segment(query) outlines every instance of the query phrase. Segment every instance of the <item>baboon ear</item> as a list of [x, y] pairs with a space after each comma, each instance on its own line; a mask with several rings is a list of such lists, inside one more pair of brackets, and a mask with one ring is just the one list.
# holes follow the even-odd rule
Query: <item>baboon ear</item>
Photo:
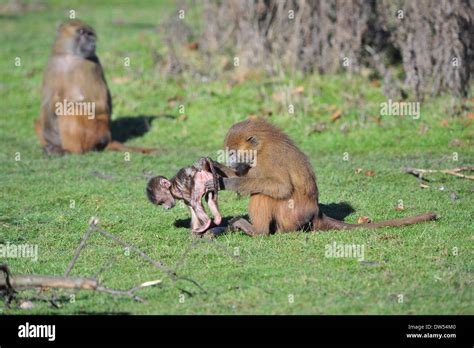
[[167, 188], [170, 188], [171, 187], [171, 183], [168, 179], [164, 178], [160, 178], [160, 186]]
[[255, 136], [252, 136], [248, 137], [246, 141], [254, 146], [258, 145], [259, 142], [257, 137]]

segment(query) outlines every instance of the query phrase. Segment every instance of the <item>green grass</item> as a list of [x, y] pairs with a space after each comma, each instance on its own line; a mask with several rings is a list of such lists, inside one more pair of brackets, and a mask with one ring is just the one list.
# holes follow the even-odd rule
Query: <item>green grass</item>
[[[191, 77], [167, 78], [153, 64], [151, 49], [166, 54], [166, 48], [154, 28], [175, 10], [171, 2], [80, 2], [47, 1], [45, 10], [14, 15], [0, 15], [0, 27], [2, 34], [1, 62], [0, 167], [1, 182], [0, 219], [0, 244], [38, 244], [38, 261], [10, 258], [6, 260], [14, 274], [63, 274], [92, 216], [97, 216], [101, 227], [137, 246], [154, 258], [173, 268], [192, 241], [188, 228], [174, 226], [175, 221], [189, 219], [188, 212], [183, 207], [164, 212], [147, 202], [144, 193], [146, 179], [138, 177], [144, 170], [168, 176], [202, 156], [215, 157], [223, 142], [225, 132], [232, 124], [264, 109], [272, 110], [271, 122], [285, 129], [307, 155], [316, 171], [322, 204], [349, 202], [356, 211], [345, 219], [354, 223], [359, 216], [367, 215], [374, 221], [434, 211], [441, 216], [439, 221], [399, 228], [374, 231], [275, 234], [269, 237], [251, 238], [239, 233], [222, 236], [213, 243], [197, 243], [177, 269], [179, 274], [193, 278], [205, 287], [207, 294], [200, 293], [185, 281], [175, 283], [132, 253], [127, 257], [122, 249], [99, 235], [93, 235], [72, 274], [78, 276], [94, 276], [108, 260], [117, 255], [117, 262], [100, 277], [106, 286], [124, 289], [148, 280], [163, 279], [161, 287], [142, 290], [139, 294], [148, 301], [144, 304], [85, 291], [77, 293], [75, 303], [63, 302], [61, 309], [54, 309], [44, 302], [38, 302], [33, 310], [0, 309], [0, 314], [50, 313], [67, 314], [90, 313], [177, 314], [474, 314], [472, 245], [473, 241], [473, 181], [433, 173], [428, 189], [420, 189], [416, 178], [402, 173], [400, 167], [443, 168], [474, 164], [473, 130], [464, 113], [454, 117], [449, 114], [451, 98], [446, 96], [426, 100], [421, 105], [421, 119], [383, 117], [380, 126], [369, 117], [379, 115], [380, 103], [386, 100], [379, 89], [360, 76], [288, 76], [279, 80], [258, 77], [230, 88], [226, 75], [207, 84]], [[142, 115], [170, 115], [174, 118], [158, 117], [146, 135], [130, 140], [128, 144], [159, 147], [160, 151], [152, 155], [131, 154], [131, 161], [125, 161], [123, 153], [107, 152], [57, 158], [43, 158], [32, 124], [38, 115], [43, 67], [47, 61], [56, 25], [66, 18], [69, 8], [77, 9], [78, 16], [96, 28], [99, 36], [98, 50], [114, 101], [113, 119]], [[350, 258], [325, 258], [325, 245], [332, 243], [364, 245], [366, 264]], [[224, 216], [245, 215], [248, 199], [228, 192], [221, 192], [220, 205]], [[271, 95], [291, 87], [304, 86], [304, 93], [292, 97], [296, 112], [290, 115]], [[182, 96], [187, 120], [179, 120], [178, 106], [167, 103], [168, 98]], [[310, 133], [310, 126], [325, 121], [328, 128], [321, 133]], [[90, 174], [96, 170], [117, 177], [106, 181]], [[339, 121], [331, 122], [332, 107], [344, 111]], [[113, 77], [130, 76], [130, 81], [121, 84], [113, 83]], [[195, 292], [180, 304], [181, 289]], [[402, 199], [406, 210], [399, 212], [393, 208]], [[131, 56], [131, 68], [123, 67], [124, 56]], [[236, 249], [241, 253], [240, 261], [228, 255]], [[113, 24], [116, 18], [126, 18], [126, 25]], [[14, 67], [15, 56], [22, 59], [22, 67]], [[362, 174], [367, 170], [376, 171], [374, 178]], [[452, 146], [452, 139], [460, 139], [461, 146]], [[460, 199], [452, 201], [450, 192], [456, 192]], [[450, 122], [446, 128], [439, 124], [444, 118]], [[347, 135], [339, 130], [344, 123], [348, 129]], [[344, 152], [349, 153], [349, 161], [343, 161]], [[363, 168], [363, 173], [355, 174], [355, 168]], [[457, 152], [459, 160], [453, 161], [453, 152]], [[70, 200], [75, 200], [75, 208], [70, 208]], [[428, 129], [420, 135], [420, 126]], [[18, 152], [22, 160], [14, 161]]]

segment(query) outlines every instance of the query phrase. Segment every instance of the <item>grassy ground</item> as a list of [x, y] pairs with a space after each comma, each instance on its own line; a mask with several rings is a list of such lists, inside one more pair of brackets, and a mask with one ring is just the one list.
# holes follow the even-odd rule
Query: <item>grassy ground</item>
[[[163, 54], [167, 51], [154, 28], [172, 12], [173, 5], [166, 2], [91, 2], [94, 6], [77, 1], [67, 6], [58, 1], [48, 3], [43, 11], [0, 16], [2, 39], [1, 59], [0, 168], [1, 181], [0, 220], [0, 244], [38, 244], [38, 261], [10, 258], [6, 260], [14, 273], [63, 274], [92, 215], [98, 217], [100, 226], [137, 246], [150, 255], [203, 285], [208, 294], [202, 294], [185, 282], [174, 283], [162, 273], [97, 234], [93, 236], [74, 270], [73, 275], [94, 276], [111, 257], [117, 256], [117, 262], [99, 278], [109, 287], [124, 288], [152, 279], [163, 279], [162, 286], [140, 292], [148, 303], [140, 304], [127, 299], [86, 292], [76, 293], [75, 302], [64, 301], [61, 309], [53, 309], [46, 303], [40, 303], [32, 310], [0, 309], [0, 313], [61, 313], [219, 314], [474, 314], [472, 246], [473, 236], [473, 182], [446, 175], [432, 174], [428, 189], [420, 189], [417, 179], [401, 172], [400, 167], [449, 168], [474, 163], [473, 130], [465, 110], [455, 117], [450, 115], [451, 98], [441, 97], [422, 102], [420, 119], [383, 116], [380, 123], [373, 121], [380, 113], [380, 103], [386, 101], [378, 88], [364, 78], [353, 76], [307, 76], [270, 80], [258, 75], [232, 87], [227, 81], [232, 72], [217, 80], [204, 83], [189, 76], [166, 80], [153, 64], [151, 49]], [[187, 227], [175, 227], [175, 222], [190, 218], [184, 207], [165, 212], [149, 204], [144, 195], [146, 180], [140, 176], [144, 170], [168, 176], [204, 155], [215, 157], [222, 144], [225, 132], [232, 124], [253, 114], [260, 115], [271, 110], [271, 121], [285, 129], [308, 156], [316, 171], [322, 204], [348, 202], [356, 209], [345, 221], [355, 222], [359, 216], [368, 216], [374, 221], [434, 211], [441, 215], [441, 220], [402, 228], [344, 233], [293, 233], [253, 239], [238, 233], [222, 236], [213, 243], [199, 242], [180, 263], [181, 255], [192, 242]], [[142, 115], [157, 116], [148, 133], [130, 140], [128, 144], [155, 146], [161, 151], [151, 156], [135, 154], [126, 162], [123, 153], [97, 153], [48, 159], [43, 157], [33, 130], [33, 120], [38, 116], [42, 70], [47, 60], [56, 25], [67, 17], [69, 8], [76, 9], [78, 16], [93, 25], [99, 33], [98, 53], [104, 66], [114, 102], [114, 120]], [[325, 258], [325, 246], [334, 243], [364, 245], [366, 263], [350, 258]], [[227, 217], [246, 214], [247, 199], [224, 191], [220, 196], [221, 212]], [[302, 85], [305, 90], [290, 97], [296, 112], [290, 115], [278, 99], [278, 94]], [[311, 125], [325, 121], [326, 131], [311, 133]], [[109, 181], [94, 176], [91, 172], [102, 172], [115, 177]], [[179, 117], [178, 103], [185, 105], [186, 119]], [[339, 109], [343, 115], [333, 123], [329, 118]], [[131, 57], [131, 68], [123, 67], [124, 56]], [[14, 67], [14, 57], [21, 57], [22, 67]], [[406, 210], [394, 210], [400, 199]], [[177, 103], [167, 101], [177, 96], [184, 98]], [[364, 176], [367, 170], [375, 171], [375, 176]], [[240, 260], [231, 256], [236, 251], [240, 252]], [[191, 298], [183, 289], [196, 293]], [[70, 293], [60, 292], [67, 301]], [[460, 199], [450, 198], [454, 191]]]

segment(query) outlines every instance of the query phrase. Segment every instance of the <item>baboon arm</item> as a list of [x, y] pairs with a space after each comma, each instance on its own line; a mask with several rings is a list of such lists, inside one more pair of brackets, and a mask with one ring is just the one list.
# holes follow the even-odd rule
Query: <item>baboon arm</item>
[[210, 159], [217, 173], [218, 174], [223, 177], [235, 177], [236, 175], [235, 171], [229, 167], [225, 166], [225, 165]]
[[289, 180], [279, 180], [272, 178], [260, 178], [238, 177], [232, 177], [230, 178], [224, 178], [223, 182], [225, 190], [231, 190], [243, 195], [260, 194], [266, 195], [276, 199], [290, 199], [293, 192], [293, 188]]

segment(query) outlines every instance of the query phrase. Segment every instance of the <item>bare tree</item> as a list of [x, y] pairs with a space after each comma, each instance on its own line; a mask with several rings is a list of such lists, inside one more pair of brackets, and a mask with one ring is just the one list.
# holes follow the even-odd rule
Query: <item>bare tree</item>
[[[210, 59], [218, 53], [236, 55], [241, 66], [260, 67], [272, 73], [279, 68], [325, 73], [339, 71], [358, 72], [363, 65], [375, 68], [382, 74], [387, 83], [395, 83], [393, 73], [388, 67], [395, 64], [402, 64], [405, 75], [400, 82], [409, 88], [418, 99], [427, 93], [436, 94], [447, 90], [457, 95], [466, 95], [473, 77], [474, 35], [474, 6], [471, 0], [299, 0], [232, 0], [226, 1], [206, 0], [203, 8], [204, 29], [198, 46]], [[374, 63], [373, 52], [380, 58]]]

